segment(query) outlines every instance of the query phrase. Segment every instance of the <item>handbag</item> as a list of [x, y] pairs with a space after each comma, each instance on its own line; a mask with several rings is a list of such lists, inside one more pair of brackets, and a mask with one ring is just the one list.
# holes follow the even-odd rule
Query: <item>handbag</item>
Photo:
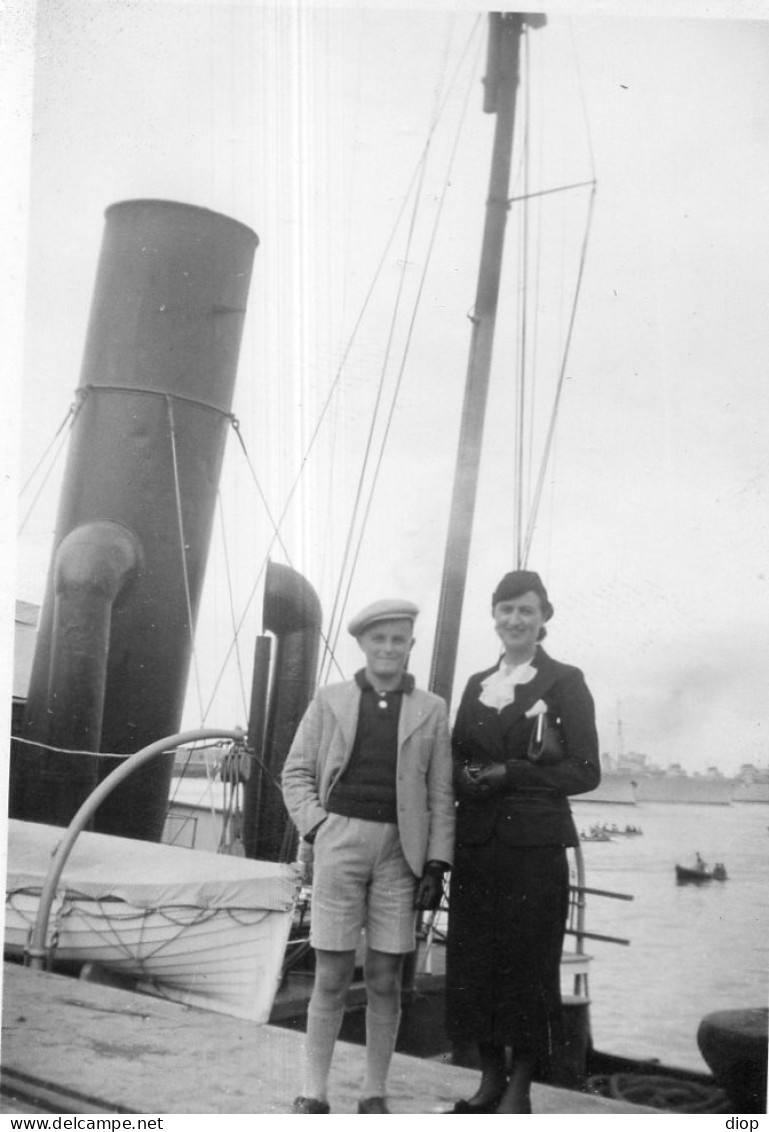
[[538, 715], [530, 736], [527, 753], [527, 757], [530, 762], [543, 766], [554, 765], [562, 761], [566, 755], [566, 743], [559, 722], [545, 713]]

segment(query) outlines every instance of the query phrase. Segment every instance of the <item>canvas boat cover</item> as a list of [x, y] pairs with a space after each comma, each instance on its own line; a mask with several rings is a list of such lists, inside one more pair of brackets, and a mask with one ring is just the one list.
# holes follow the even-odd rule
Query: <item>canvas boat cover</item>
[[[203, 909], [232, 908], [285, 911], [291, 908], [299, 885], [298, 870], [294, 865], [260, 861], [84, 831], [77, 839], [64, 869], [58, 891], [94, 900], [117, 899], [139, 907], [189, 906]], [[66, 833], [62, 827], [11, 819], [8, 823], [8, 847], [6, 889], [8, 894], [21, 890], [40, 891], [50, 867], [52, 855]]]

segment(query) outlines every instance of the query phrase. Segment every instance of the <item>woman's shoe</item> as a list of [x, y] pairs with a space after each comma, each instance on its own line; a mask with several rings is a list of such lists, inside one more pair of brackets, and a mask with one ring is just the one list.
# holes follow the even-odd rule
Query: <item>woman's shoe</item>
[[358, 1114], [389, 1114], [390, 1112], [384, 1097], [376, 1096], [360, 1100], [358, 1104]]
[[490, 1114], [495, 1113], [503, 1094], [500, 1093], [489, 1101], [480, 1103], [473, 1103], [467, 1100], [461, 1099], [457, 1101], [452, 1109], [448, 1110], [448, 1114]]
[[[520, 1107], [513, 1109], [513, 1112], [519, 1114], [531, 1114], [532, 1110], [530, 1097], [528, 1095], [519, 1102]], [[493, 1110], [496, 1112], [501, 1111], [498, 1109]], [[505, 1108], [505, 1112], [510, 1111]]]
[[315, 1098], [302, 1096], [295, 1097], [291, 1110], [293, 1114], [326, 1114], [330, 1113], [330, 1107], [328, 1103], [319, 1100]]

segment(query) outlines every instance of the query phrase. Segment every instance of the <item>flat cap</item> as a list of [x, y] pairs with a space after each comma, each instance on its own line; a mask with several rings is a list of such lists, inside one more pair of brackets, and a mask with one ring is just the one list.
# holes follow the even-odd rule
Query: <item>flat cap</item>
[[386, 620], [408, 619], [413, 622], [420, 610], [414, 603], [401, 599], [382, 599], [367, 606], [357, 613], [350, 621], [348, 625], [348, 631], [352, 636], [357, 637], [373, 623]]

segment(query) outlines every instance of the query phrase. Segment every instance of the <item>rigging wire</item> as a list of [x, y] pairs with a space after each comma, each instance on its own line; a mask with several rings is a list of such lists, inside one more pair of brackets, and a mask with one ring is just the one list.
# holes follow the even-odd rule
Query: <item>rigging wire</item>
[[[276, 542], [280, 547], [288, 564], [292, 565], [291, 558], [280, 532], [294, 495], [301, 481], [324, 420], [338, 391], [347, 362], [383, 270], [412, 192], [422, 173], [422, 167], [430, 141], [428, 136], [428, 141], [412, 175], [394, 224], [375, 271], [374, 276], [346, 346], [340, 363], [306, 448], [298, 471], [277, 520], [273, 516], [257, 476], [236, 419], [231, 418], [237, 437], [273, 530], [263, 561], [235, 629], [233, 638], [214, 686], [205, 715], [209, 712], [233, 650], [237, 648], [238, 637], [260, 584], [268, 561]], [[475, 32], [481, 21], [480, 16], [468, 37], [439, 111], [435, 114], [431, 134], [435, 130], [459, 72], [464, 62]], [[331, 631], [331, 626], [326, 633], [320, 632], [324, 648], [321, 666], [325, 666], [327, 680], [332, 666], [343, 676], [335, 654], [336, 642], [330, 645]]]
[[280, 533], [280, 525], [276, 523], [246, 446], [237, 419], [233, 418], [231, 422], [260, 498], [273, 531], [273, 542], [269, 545], [272, 547], [276, 541], [286, 558], [287, 564], [291, 565], [291, 558]]
[[[221, 491], [217, 489], [217, 507], [222, 540], [223, 551], [225, 562], [225, 573], [227, 581], [230, 616], [235, 644], [236, 664], [239, 678], [238, 682], [241, 695], [244, 718], [248, 719], [248, 702], [244, 674], [241, 661], [240, 651], [237, 645], [238, 637], [232, 580], [227, 540], [227, 535], [222, 506]], [[210, 706], [210, 702], [202, 722], [205, 723]]]
[[[288, 492], [276, 524], [274, 533], [269, 543], [257, 575], [244, 607], [239, 624], [240, 628], [254, 599], [274, 546], [279, 537], [278, 533], [288, 512], [296, 492], [305, 472], [307, 464], [321, 430], [322, 425], [337, 392], [344, 368], [351, 352], [375, 289], [376, 284], [387, 260], [387, 256], [405, 207], [405, 199], [379, 261], [372, 281], [367, 292], [336, 372], [307, 445], [294, 479]], [[334, 657], [333, 663], [339, 667]]]
[[[468, 83], [443, 184], [441, 195], [435, 217], [414, 305], [403, 350], [397, 378], [379, 450], [378, 457], [360, 531], [342, 608], [346, 606], [356, 565], [359, 557], [366, 528], [395, 412], [409, 354], [418, 312], [441, 222], [449, 188], [451, 184], [451, 176], [472, 91], [470, 83]], [[339, 630], [337, 628], [337, 638], [333, 641], [336, 647]]]
[[[248, 467], [258, 490], [273, 528], [273, 535], [256, 577], [244, 606], [239, 620], [235, 624], [233, 611], [233, 636], [214, 683], [204, 715], [205, 719], [212, 707], [216, 694], [223, 679], [233, 651], [237, 653], [239, 669], [240, 667], [238, 645], [240, 634], [247, 615], [265, 572], [270, 559], [270, 552], [277, 541], [285, 556], [287, 564], [293, 568], [291, 557], [280, 535], [279, 525], [274, 519], [258, 480], [255, 469], [236, 419], [232, 417], [232, 422]], [[321, 629], [320, 638], [326, 644], [326, 636]], [[332, 658], [333, 663], [341, 674], [336, 658]], [[244, 689], [241, 693], [245, 699]]]
[[527, 529], [524, 555], [528, 555], [533, 535], [549, 457], [553, 441], [557, 416], [564, 384], [566, 368], [574, 327], [577, 309], [584, 273], [589, 237], [591, 229], [596, 188], [593, 184], [588, 205], [588, 212], [583, 240], [575, 289], [555, 396], [536, 487]]
[[595, 172], [594, 152], [578, 55], [574, 38], [574, 28], [571, 20], [569, 25], [573, 55], [592, 179], [571, 183], [563, 186], [538, 191], [529, 196], [544, 196], [589, 187], [590, 193], [575, 287], [553, 404], [535, 488], [529, 513], [525, 538], [522, 550], [522, 564], [527, 561], [533, 539], [543, 491], [545, 477], [554, 441], [556, 424], [565, 378], [565, 374], [583, 279], [589, 241], [592, 225], [597, 183]]
[[[509, 198], [508, 204], [522, 203], [521, 236], [522, 252], [519, 263], [518, 315], [520, 331], [516, 354], [515, 406], [515, 447], [514, 556], [517, 568], [523, 568], [528, 560], [540, 506], [546, 472], [552, 449], [579, 297], [583, 279], [597, 183], [595, 178], [535, 191], [530, 190], [531, 73], [530, 56], [530, 38], [525, 36], [526, 66], [524, 71], [525, 119], [521, 166], [514, 180], [523, 182], [523, 191]], [[536, 351], [537, 337], [531, 342], [530, 326], [532, 311], [529, 296], [531, 229], [529, 202], [536, 198], [587, 187], [591, 189], [574, 293], [549, 422], [536, 482], [529, 508], [524, 532], [524, 456], [528, 431], [528, 476], [532, 475], [534, 428], [534, 358], [529, 356], [531, 350]], [[580, 101], [585, 124], [591, 170], [594, 174], [593, 154], [582, 83], [579, 77]], [[533, 307], [534, 323], [538, 323], [539, 297], [539, 266], [536, 275], [537, 293]], [[537, 265], [541, 264], [541, 225], [538, 225]]]
[[[59, 747], [40, 741], [27, 738], [15, 734], [11, 736], [12, 742], [60, 754], [83, 755], [99, 759], [124, 759], [128, 757], [125, 752], [107, 752], [66, 748]], [[178, 747], [178, 751], [186, 750], [188, 745], [192, 749], [205, 750], [211, 749], [222, 746], [221, 742], [207, 743], [199, 743], [195, 741], [190, 744]]]
[[[305, 469], [327, 411], [332, 403], [342, 377], [342, 372], [349, 357], [350, 351], [369, 303], [373, 289], [383, 269], [385, 261], [395, 235], [395, 228], [388, 241], [378, 267], [372, 286], [367, 295], [342, 359], [308, 444], [305, 450], [297, 476], [289, 492], [277, 523], [270, 510], [246, 451], [241, 434], [235, 423], [236, 431], [240, 444], [243, 449], [253, 477], [274, 532], [270, 545], [270, 550], [277, 542], [290, 562], [290, 557], [280, 534], [281, 524], [287, 512], [298, 484]], [[540, 470], [539, 480], [528, 522], [524, 553], [528, 553], [536, 520], [536, 514], [540, 501], [542, 489], [542, 481], [545, 473], [544, 466]], [[385, 430], [385, 441], [382, 445], [374, 474], [374, 485], [376, 485], [386, 440], [395, 409], [398, 389], [403, 375], [403, 367], [405, 363], [405, 352], [404, 354], [395, 395], [391, 403], [389, 414]], [[525, 197], [512, 197], [510, 202], [522, 199], [528, 200], [534, 197], [590, 184], [594, 187], [591, 197], [590, 209], [592, 214], [592, 205], [595, 189], [595, 182], [580, 182], [572, 185], [564, 186], [560, 189], [549, 189], [533, 193], [529, 191], [528, 178], [527, 174]], [[68, 420], [79, 411], [82, 402], [78, 402], [75, 408], [71, 407], [69, 413], [60, 427], [54, 439], [22, 490], [25, 491], [45, 458], [66, 426]], [[351, 559], [353, 571], [357, 564], [365, 527], [372, 501], [374, 488], [373, 487], [363, 514], [363, 526], [360, 531], [356, 549]], [[545, 462], [552, 446], [552, 436], [558, 407], [556, 403], [553, 410], [545, 457]], [[184, 544], [183, 525], [181, 518], [181, 505], [177, 478], [177, 507], [179, 511], [180, 534], [183, 548]], [[566, 359], [564, 357], [556, 399], [560, 400], [564, 380]], [[411, 181], [412, 186], [419, 177], [419, 184], [424, 175], [424, 170], [420, 162]], [[247, 611], [258, 586], [264, 568], [263, 566], [246, 606]], [[577, 292], [581, 286], [582, 272], [584, 264], [584, 247], [579, 280], [577, 286]], [[528, 317], [524, 311], [524, 322], [523, 337], [525, 342], [528, 336], [525, 319]], [[185, 586], [188, 590], [188, 581], [186, 575], [186, 560], [182, 563], [184, 568]], [[402, 218], [407, 202], [406, 198], [399, 213], [399, 220]], [[349, 594], [352, 575], [351, 573], [345, 597], [345, 602]], [[568, 337], [570, 342], [574, 316], [574, 310]], [[241, 628], [246, 610], [238, 623]], [[22, 524], [21, 531], [29, 518], [29, 513]], [[528, 261], [524, 275], [528, 276]], [[169, 413], [172, 417], [172, 411], [169, 402]], [[173, 427], [172, 428], [172, 444], [174, 444]], [[187, 592], [188, 606], [189, 611], [189, 596]], [[238, 656], [238, 667], [240, 668], [240, 660]], [[528, 235], [525, 242], [528, 247]], [[200, 699], [200, 692], [198, 686], [198, 694]], [[388, 343], [388, 354], [390, 348]]]
[[[184, 401], [221, 412], [217, 407], [196, 399], [149, 389], [141, 389], [142, 393], [157, 396], [162, 396], [166, 403], [170, 426], [170, 434], [175, 491], [175, 498], [182, 556], [182, 570], [187, 608], [188, 624], [193, 652], [193, 661], [201, 719], [206, 720], [214, 699], [212, 695], [207, 707], [203, 709], [201, 688], [194, 643], [194, 634], [184, 538], [181, 495], [176, 447], [176, 435], [173, 405], [174, 400]], [[35, 475], [58, 438], [62, 437], [56, 455], [31, 503], [25, 518], [17, 533], [21, 534], [57, 461], [67, 437], [62, 435], [69, 420], [70, 424], [68, 432], [72, 430], [75, 420], [92, 389], [97, 388], [105, 392], [124, 392], [126, 387], [114, 385], [106, 386], [90, 383], [76, 391], [76, 396], [48, 446], [20, 491], [20, 496], [28, 489]], [[237, 418], [232, 413], [223, 413], [231, 423], [238, 438], [267, 515], [283, 550], [289, 556], [282, 542], [263, 491], [257, 477], [239, 429]], [[242, 670], [239, 654], [237, 659], [241, 682], [241, 694], [245, 700]], [[232, 601], [231, 576], [228, 565], [227, 576]], [[226, 533], [222, 522], [226, 558]], [[223, 670], [214, 689], [214, 694], [222, 678]], [[217, 494], [221, 518], [221, 495]], [[231, 647], [225, 661], [225, 667], [231, 653]], [[136, 393], [137, 388], [132, 386], [131, 391]]]
[[182, 572], [185, 598], [187, 610], [188, 626], [199, 711], [203, 711], [201, 686], [195, 646], [193, 617], [187, 561], [180, 485], [176, 441], [175, 421], [173, 409], [173, 398], [169, 395], [165, 395], [169, 423], [173, 474], [181, 557]]
[[521, 274], [522, 278], [520, 330], [516, 417], [516, 476], [514, 537], [516, 568], [522, 567], [523, 492], [524, 431], [525, 427], [527, 342], [528, 336], [528, 297], [530, 217], [528, 200], [530, 169], [530, 109], [531, 99], [530, 76], [530, 35], [524, 36], [524, 46], [526, 65], [524, 69], [525, 97], [525, 124], [523, 142], [523, 173], [524, 195], [522, 219], [522, 241]]
[[[243, 608], [236, 632], [225, 657], [206, 710], [206, 716], [210, 709], [235, 645], [237, 635], [241, 630], [257, 592], [275, 544], [279, 544], [290, 566], [291, 559], [280, 535], [280, 531], [302, 478], [326, 416], [337, 392], [349, 357], [380, 277], [384, 269], [390, 249], [398, 229], [419, 170], [418, 164], [413, 173], [402, 203], [375, 270], [372, 281], [366, 294], [334, 377], [295, 476], [277, 520], [272, 515], [250, 459], [240, 430], [236, 427], [236, 433], [273, 528], [273, 532], [258, 572]], [[341, 672], [336, 658], [332, 656], [331, 663]], [[328, 651], [328, 643], [325, 636], [320, 634]]]
[[[58, 461], [65, 443], [87, 395], [87, 390], [78, 390], [75, 400], [71, 403], [65, 416], [48, 445], [19, 491], [19, 499], [25, 493], [40, 468], [59, 438], [61, 438], [53, 459], [44, 476], [37, 491], [31, 501], [28, 509], [22, 521], [17, 530], [17, 538], [22, 534], [31, 515]], [[66, 435], [62, 435], [68, 422], [69, 428]]]
[[579, 57], [576, 46], [573, 21], [569, 19], [568, 23], [571, 41], [576, 75], [585, 132], [585, 140], [589, 157], [592, 181], [596, 181], [596, 169], [592, 135], [586, 101]]
[[[303, 475], [310, 456], [313, 450], [325, 418], [336, 393], [346, 364], [374, 292], [375, 287], [387, 261], [387, 257], [406, 205], [406, 196], [399, 212], [392, 230], [376, 268], [372, 282], [367, 292], [325, 400], [300, 462], [299, 468], [286, 497], [277, 522], [276, 531], [281, 527]], [[278, 536], [274, 535], [269, 545], [265, 558], [269, 556]], [[416, 170], [412, 177], [412, 185], [416, 177]]]
[[[271, 554], [277, 541], [290, 566], [291, 558], [279, 533], [302, 478], [326, 417], [339, 389], [342, 377], [374, 293], [388, 259], [390, 250], [400, 225], [413, 189], [419, 178], [425, 151], [429, 146], [429, 141], [412, 174], [401, 204], [347, 343], [333, 380], [305, 449], [299, 468], [289, 490], [277, 520], [272, 515], [250, 459], [242, 436], [235, 421], [236, 433], [273, 529], [273, 533], [251, 590], [247, 598], [231, 644], [224, 661], [205, 714], [210, 708], [241, 629], [258, 589]], [[320, 635], [325, 648], [321, 664], [326, 663], [327, 677], [332, 664], [342, 676], [333, 648], [329, 645], [330, 631]], [[475, 32], [480, 25], [480, 15], [468, 37], [456, 67], [453, 81], [464, 62]], [[452, 88], [450, 84], [432, 128], [434, 132]]]
[[[531, 177], [527, 175], [527, 184], [526, 188], [527, 200], [524, 205], [527, 218], [527, 264], [532, 233], [532, 228], [536, 227], [537, 240], [535, 254], [533, 308], [529, 362], [530, 385], [528, 401], [530, 443], [527, 471], [527, 483], [531, 483], [531, 469], [533, 458], [534, 423], [538, 390], [536, 375], [538, 371], [538, 339], [539, 317], [541, 312], [540, 299], [540, 288], [543, 280], [542, 259], [542, 238], [541, 213], [532, 209]], [[531, 82], [534, 71], [530, 56], [531, 36], [526, 36], [527, 68], [527, 136], [529, 140], [527, 147], [529, 151], [527, 166], [532, 172], [531, 140], [534, 135], [532, 116], [536, 99], [531, 88]], [[519, 545], [520, 567], [524, 569], [527, 563], [522, 541]], [[540, 127], [537, 150], [539, 158], [543, 160], [542, 130]]]
[[[529, 439], [526, 464], [527, 484], [531, 484], [533, 478], [535, 421], [537, 414], [537, 405], [538, 389], [535, 376], [539, 371], [540, 317], [543, 313], [544, 304], [541, 300], [541, 287], [543, 275], [544, 235], [542, 220], [542, 209], [538, 209], [536, 213], [537, 218], [536, 229], [536, 254], [534, 312], [534, 324], [532, 336], [532, 349], [530, 363], [530, 371], [532, 375], [531, 390], [529, 405]], [[544, 147], [542, 143], [543, 125], [542, 99], [538, 103], [539, 108], [538, 121], [538, 136], [540, 140], [537, 151], [539, 179], [541, 184], [544, 176]], [[519, 566], [524, 569], [527, 564], [527, 556], [521, 552]], [[530, 188], [527, 194], [529, 201], [534, 198]]]
[[595, 177], [591, 179], [537, 191], [509, 198], [508, 203], [511, 204], [528, 199], [529, 200], [554, 194], [559, 194], [573, 189], [589, 187], [595, 184]]
[[[354, 93], [351, 100], [354, 111], [353, 119], [351, 156], [347, 181], [345, 186], [346, 196], [344, 215], [344, 250], [342, 260], [341, 326], [347, 325], [353, 241], [353, 212], [356, 195], [356, 183], [360, 168], [358, 155], [361, 146], [360, 129], [362, 114], [363, 64], [364, 54], [362, 48], [365, 33], [362, 13], [356, 8], [356, 68], [353, 87]], [[326, 511], [323, 526], [325, 533], [323, 561], [323, 576], [319, 579], [322, 585], [326, 580], [326, 569], [330, 584], [333, 584], [332, 568], [334, 543], [333, 539], [335, 504], [335, 459], [327, 462], [326, 493]], [[329, 428], [328, 451], [338, 453], [337, 439], [342, 413], [341, 398], [336, 398]]]
[[[375, 428], [379, 413], [387, 367], [395, 329], [417, 217], [420, 205], [428, 158], [434, 135], [472, 40], [472, 32], [466, 43], [442, 102], [437, 97], [437, 107], [433, 115], [427, 138], [417, 166], [419, 177], [405, 250], [401, 261], [402, 269], [376, 399], [353, 510], [331, 617], [329, 637], [336, 621], [333, 640], [333, 649], [337, 645], [344, 610], [346, 606], [354, 575], [362, 539], [364, 535], [373, 495], [394, 409], [394, 400], [391, 407], [380, 452], [362, 521], [357, 548], [353, 557], [344, 598], [340, 606], [340, 596], [361, 498], [365, 474], [369, 461]], [[400, 387], [403, 371], [402, 367], [396, 386], [395, 401]], [[404, 199], [404, 206], [410, 196], [413, 180]], [[424, 277], [416, 301], [418, 307]], [[440, 69], [445, 73], [445, 61]], [[434, 242], [433, 236], [428, 258]]]
[[[340, 599], [344, 576], [350, 555], [355, 526], [363, 494], [363, 488], [373, 446], [375, 432], [384, 390], [384, 386], [407, 273], [407, 268], [422, 197], [422, 192], [427, 165], [427, 152], [423, 151], [419, 178], [399, 278], [399, 282], [378, 383], [372, 416], [363, 457], [361, 464], [348, 532], [343, 553], [338, 585], [335, 594], [329, 624], [335, 626], [332, 650], [335, 650], [341, 628], [344, 604]], [[348, 593], [351, 577], [348, 584]]]
[[[341, 568], [330, 621], [329, 634], [335, 650], [341, 630], [341, 623], [352, 583], [359, 553], [388, 436], [413, 331], [415, 314], [420, 300], [438, 228], [434, 227], [413, 311], [394, 396], [390, 409], [364, 513], [357, 546], [348, 578], [344, 599], [340, 598], [362, 495], [363, 484], [370, 457], [374, 433], [382, 398], [385, 377], [394, 335], [417, 218], [420, 207], [427, 164], [434, 136], [480, 23], [480, 16], [470, 32], [443, 97], [438, 96], [437, 103], [417, 165], [399, 211], [396, 227], [399, 223], [416, 182], [414, 201], [395, 303], [369, 431]], [[438, 211], [438, 220], [442, 213], [449, 181], [447, 173]], [[463, 121], [469, 99], [468, 89], [459, 124]], [[450, 167], [453, 162], [458, 142], [458, 133], [450, 159]], [[324, 653], [320, 668], [322, 673], [326, 657]], [[394, 231], [387, 243], [392, 242]]]

